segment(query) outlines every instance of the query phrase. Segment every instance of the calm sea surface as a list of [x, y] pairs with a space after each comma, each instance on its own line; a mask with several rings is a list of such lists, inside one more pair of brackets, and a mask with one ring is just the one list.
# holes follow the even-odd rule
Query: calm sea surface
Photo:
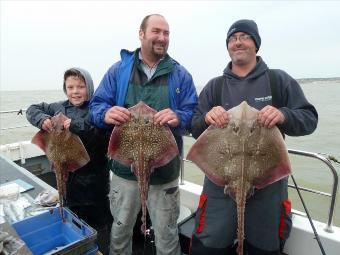
[[[333, 156], [340, 161], [340, 80], [335, 81], [319, 81], [309, 82], [301, 84], [306, 96], [310, 102], [314, 104], [318, 111], [319, 115], [319, 122], [317, 130], [312, 135], [301, 137], [286, 137], [288, 148], [313, 152], [325, 153]], [[291, 160], [293, 168], [293, 173], [298, 185], [315, 189], [330, 193], [333, 182], [332, 175], [328, 168], [318, 160], [304, 157], [291, 156]], [[61, 91], [1, 91], [0, 100], [0, 111], [5, 111], [25, 109], [32, 103], [39, 103], [43, 101], [49, 103], [65, 99], [65, 94]], [[5, 144], [25, 140], [30, 140], [37, 130], [35, 127], [28, 127], [2, 130], [5, 128], [20, 126], [29, 124], [26, 120], [25, 115], [9, 114], [0, 114], [0, 144]], [[313, 218], [325, 221], [328, 215], [330, 201], [329, 197], [319, 196], [304, 192], [302, 194]], [[203, 173], [191, 163], [185, 163], [185, 179], [200, 184], [203, 182]], [[293, 189], [290, 189], [290, 196], [293, 202], [293, 208], [303, 211], [302, 205]], [[334, 216], [334, 224], [340, 227], [340, 217], [339, 190], [338, 193], [338, 200]], [[185, 140], [185, 155], [195, 140], [187, 137]], [[340, 176], [340, 164], [333, 163], [338, 173]]]

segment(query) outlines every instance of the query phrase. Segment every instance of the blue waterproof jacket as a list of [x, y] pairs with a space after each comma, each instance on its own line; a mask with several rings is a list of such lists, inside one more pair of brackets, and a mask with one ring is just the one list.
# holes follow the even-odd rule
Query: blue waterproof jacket
[[[121, 60], [111, 66], [103, 78], [100, 84], [90, 102], [91, 120], [95, 125], [101, 128], [112, 128], [113, 126], [105, 123], [104, 120], [107, 110], [113, 106], [124, 106], [125, 98], [127, 93], [130, 76], [133, 68], [135, 56], [135, 51], [121, 50]], [[170, 105], [172, 110], [176, 113], [180, 121], [180, 125], [172, 130], [175, 136], [181, 136], [185, 130], [190, 131], [191, 121], [193, 113], [193, 110], [197, 104], [197, 94], [192, 77], [188, 71], [176, 61], [171, 58], [173, 65], [173, 69], [169, 75], [169, 81], [168, 79], [169, 89]]]

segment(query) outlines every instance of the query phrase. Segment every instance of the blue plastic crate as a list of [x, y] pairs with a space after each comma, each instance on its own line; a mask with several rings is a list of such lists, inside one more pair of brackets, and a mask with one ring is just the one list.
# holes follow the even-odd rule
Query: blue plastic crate
[[65, 222], [62, 222], [59, 208], [54, 209], [36, 216], [30, 217], [13, 224], [12, 225], [22, 240], [23, 240], [34, 255], [49, 254], [73, 254], [77, 255], [85, 253], [96, 247], [95, 243], [97, 235], [97, 232], [68, 209], [64, 208], [64, 212]]

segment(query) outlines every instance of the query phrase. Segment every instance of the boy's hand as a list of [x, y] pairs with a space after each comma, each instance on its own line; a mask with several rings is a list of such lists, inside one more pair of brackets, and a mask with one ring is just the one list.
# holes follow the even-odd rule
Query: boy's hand
[[105, 114], [105, 116], [104, 120], [106, 124], [120, 125], [125, 123], [129, 121], [131, 116], [130, 111], [127, 109], [123, 107], [117, 106], [113, 106], [115, 107], [111, 107]]
[[52, 123], [50, 119], [49, 118], [44, 120], [42, 125], [41, 128], [46, 131], [49, 132], [51, 132], [53, 129]]
[[63, 124], [64, 128], [68, 130], [70, 127], [71, 121], [73, 120], [69, 119], [66, 119], [68, 120], [65, 120]]
[[226, 110], [221, 106], [215, 106], [217, 107], [213, 107], [205, 116], [205, 119], [204, 119], [207, 125], [211, 125], [215, 126], [219, 128], [223, 128], [226, 127], [230, 120], [230, 118]]
[[154, 123], [162, 125], [167, 124], [172, 127], [174, 127], [178, 126], [179, 122], [179, 120], [175, 112], [174, 113], [169, 107], [158, 112], [154, 115]]

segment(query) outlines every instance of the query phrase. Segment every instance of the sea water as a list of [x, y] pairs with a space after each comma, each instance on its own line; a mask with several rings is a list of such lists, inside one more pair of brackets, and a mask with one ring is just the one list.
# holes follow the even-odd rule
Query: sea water
[[[317, 109], [319, 116], [319, 122], [316, 131], [311, 135], [299, 137], [292, 137], [286, 136], [286, 142], [289, 149], [303, 150], [303, 151], [323, 153], [333, 156], [340, 161], [340, 79], [322, 81], [318, 80], [300, 83], [307, 98]], [[332, 191], [333, 179], [331, 171], [320, 161], [315, 159], [304, 157], [299, 157], [291, 155], [292, 169], [295, 178], [299, 186], [307, 187], [329, 193]], [[8, 111], [26, 109], [33, 103], [45, 102], [49, 103], [67, 99], [62, 90], [54, 91], [47, 90], [43, 91], [1, 91], [0, 100], [0, 111]], [[0, 144], [5, 144], [25, 140], [30, 140], [38, 130], [27, 123], [24, 111], [23, 115], [14, 113], [10, 113], [0, 114]], [[330, 198], [316, 195], [306, 192], [302, 192], [303, 197], [310, 212], [313, 218], [323, 221], [327, 221], [329, 212]], [[199, 184], [203, 183], [204, 174], [193, 164], [189, 163], [185, 163], [184, 179]], [[294, 189], [289, 189], [289, 195], [292, 200], [293, 208], [304, 211], [301, 203]], [[340, 226], [340, 204], [337, 202], [333, 221], [335, 225]], [[185, 137], [184, 142], [184, 157], [194, 142], [193, 138]], [[337, 172], [340, 176], [340, 165], [334, 163]], [[8, 129], [10, 127], [24, 126], [29, 125], [28, 127]]]

